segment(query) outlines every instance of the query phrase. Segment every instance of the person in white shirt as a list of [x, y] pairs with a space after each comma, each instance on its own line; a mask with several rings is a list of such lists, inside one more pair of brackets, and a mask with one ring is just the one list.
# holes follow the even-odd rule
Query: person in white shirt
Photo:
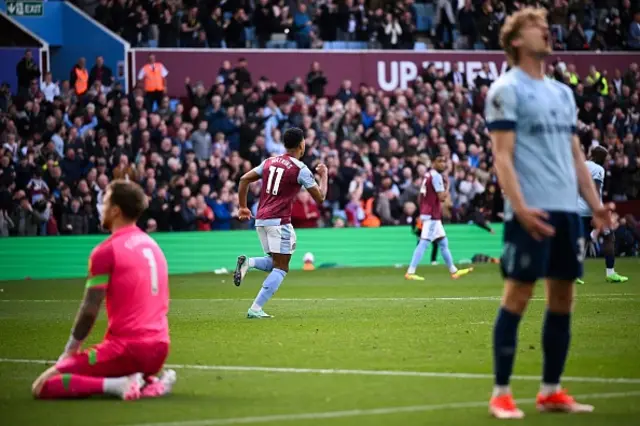
[[53, 102], [54, 98], [60, 95], [60, 89], [57, 83], [53, 83], [51, 71], [45, 74], [44, 80], [40, 84], [40, 89], [44, 96], [47, 102]]

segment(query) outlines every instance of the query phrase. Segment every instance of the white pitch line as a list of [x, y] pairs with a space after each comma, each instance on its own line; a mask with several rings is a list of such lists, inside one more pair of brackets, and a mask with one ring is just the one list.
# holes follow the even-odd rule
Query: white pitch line
[[[315, 301], [324, 302], [324, 301], [337, 302], [343, 301], [347, 302], [362, 301], [366, 302], [385, 301], [418, 301], [422, 302], [427, 301], [496, 301], [501, 300], [501, 296], [461, 296], [459, 297], [453, 296], [451, 297], [400, 297], [358, 298], [275, 298], [273, 302], [311, 302]], [[577, 296], [577, 299], [586, 299], [600, 301], [634, 301], [638, 299], [634, 297], [640, 294], [612, 293], [610, 294], [590, 294]], [[0, 299], [0, 302], [11, 303], [67, 303], [74, 302], [78, 304], [79, 300], [73, 299]], [[255, 299], [243, 298], [179, 298], [175, 299], [171, 299], [171, 302], [222, 302], [245, 301], [252, 301]], [[543, 297], [535, 297], [530, 300], [537, 301], [542, 301], [547, 300]]]
[[[207, 365], [166, 364], [166, 368], [205, 371], [228, 371], [296, 374], [341, 375], [404, 377], [453, 378], [458, 379], [493, 379], [493, 374], [473, 373], [460, 373], [386, 370], [331, 369], [303, 368], [279, 367], [247, 366]], [[568, 376], [562, 378], [563, 382], [625, 384], [640, 384], [640, 378], [614, 378], [592, 377], [576, 377]], [[0, 363], [37, 364], [54, 364], [56, 361], [0, 358]], [[526, 375], [514, 375], [512, 379], [527, 381], [540, 381], [540, 376]]]
[[[360, 409], [326, 412], [256, 416], [219, 419], [209, 419], [189, 421], [179, 421], [171, 422], [131, 424], [125, 426], [213, 426], [293, 421], [308, 420], [330, 419], [363, 416], [370, 416], [422, 412], [441, 410], [449, 410], [486, 407], [488, 401], [450, 403], [396, 407], [391, 407], [371, 409]], [[595, 399], [602, 399], [625, 398], [640, 396], [640, 391], [629, 391], [631, 392], [599, 393], [576, 395], [575, 397], [582, 400]], [[535, 398], [518, 400], [518, 404], [530, 404], [535, 403]]]

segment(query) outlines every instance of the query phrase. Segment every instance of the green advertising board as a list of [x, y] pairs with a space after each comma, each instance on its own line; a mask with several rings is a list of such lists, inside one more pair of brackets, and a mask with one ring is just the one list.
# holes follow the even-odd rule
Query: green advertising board
[[[400, 266], [409, 262], [417, 240], [408, 227], [382, 227], [384, 228], [310, 229], [297, 230], [297, 247], [291, 263], [291, 269], [302, 269], [304, 253], [310, 252], [314, 255], [316, 267], [324, 264], [351, 267]], [[87, 271], [88, 257], [93, 247], [105, 239], [107, 235], [95, 236], [18, 237], [0, 239], [0, 280], [84, 277]], [[209, 272], [224, 268], [234, 269], [237, 255], [244, 254], [251, 256], [262, 255], [261, 247], [255, 231], [215, 231], [211, 232], [165, 233], [151, 234], [165, 252], [171, 274]], [[501, 225], [496, 226], [497, 235], [492, 235], [474, 225], [446, 225], [450, 246], [456, 262], [469, 261], [474, 254], [481, 253], [495, 256], [499, 255], [502, 246]], [[428, 262], [428, 252], [423, 262]]]

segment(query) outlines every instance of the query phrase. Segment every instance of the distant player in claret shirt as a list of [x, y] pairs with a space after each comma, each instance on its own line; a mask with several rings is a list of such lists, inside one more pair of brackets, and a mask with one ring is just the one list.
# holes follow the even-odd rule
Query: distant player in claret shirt
[[456, 279], [471, 272], [473, 268], [462, 269], [458, 270], [454, 264], [452, 256], [448, 246], [448, 240], [442, 222], [442, 210], [441, 203], [449, 197], [448, 187], [445, 183], [442, 174], [446, 168], [446, 158], [440, 155], [435, 157], [432, 168], [425, 175], [419, 195], [420, 217], [422, 225], [420, 240], [414, 251], [410, 265], [405, 275], [405, 279], [423, 281], [423, 277], [416, 274], [416, 270], [421, 261], [425, 251], [431, 243], [437, 243], [441, 251], [442, 256], [449, 269], [452, 278]]
[[501, 419], [518, 419], [525, 416], [517, 407], [509, 386], [517, 345], [518, 325], [532, 295], [535, 282], [542, 277], [546, 282], [546, 311], [542, 333], [543, 375], [536, 403], [538, 411], [573, 412], [590, 412], [594, 407], [578, 403], [561, 388], [560, 381], [569, 349], [571, 316], [575, 280], [582, 275], [585, 244], [578, 208], [579, 193], [592, 211], [594, 227], [599, 230], [611, 224], [613, 205], [603, 206], [585, 162], [579, 139], [575, 134], [577, 108], [570, 87], [544, 76], [544, 60], [551, 52], [551, 38], [544, 9], [525, 8], [508, 17], [501, 30], [500, 41], [513, 68], [492, 84], [487, 97], [485, 116], [494, 149], [495, 168], [505, 196], [504, 248], [500, 264], [505, 281], [502, 301], [493, 332], [495, 386], [489, 406], [490, 414]]
[[[602, 250], [605, 258], [606, 272], [606, 281], [614, 283], [622, 283], [628, 281], [628, 277], [620, 275], [614, 270], [615, 262], [615, 235], [610, 229], [604, 229], [601, 234], [603, 239], [603, 243]], [[602, 199], [602, 190], [605, 174], [604, 165], [608, 157], [608, 153], [607, 149], [601, 146], [595, 146], [591, 151], [589, 160], [586, 164], [601, 199]], [[590, 238], [593, 242], [597, 242], [599, 234], [592, 226], [592, 212], [585, 200], [581, 198], [579, 200], [579, 211], [582, 217], [585, 238]], [[579, 284], [584, 284], [583, 280], [579, 279], [575, 282]]]
[[241, 177], [239, 189], [239, 199], [240, 203], [239, 216], [240, 220], [248, 220], [252, 214], [247, 206], [247, 191], [250, 183], [262, 180], [262, 184], [256, 218], [256, 229], [266, 257], [248, 258], [243, 255], [238, 257], [234, 278], [235, 285], [239, 286], [250, 267], [258, 269], [269, 273], [247, 314], [247, 318], [271, 318], [262, 308], [268, 302], [278, 289], [289, 269], [289, 263], [296, 246], [296, 235], [291, 223], [291, 212], [294, 199], [303, 186], [320, 206], [324, 200], [327, 192], [327, 167], [321, 163], [316, 169], [321, 181], [318, 185], [308, 167], [300, 161], [305, 152], [305, 143], [303, 131], [297, 128], [290, 128], [284, 134], [283, 138], [287, 154], [269, 158], [256, 168]]
[[[141, 187], [132, 182], [117, 180], [108, 185], [103, 203], [103, 226], [113, 234], [92, 251], [89, 261], [89, 274], [86, 282], [84, 299], [77, 314], [70, 338], [56, 364], [47, 370], [32, 384], [33, 397], [44, 399], [80, 398], [95, 395], [105, 394], [128, 400], [168, 394], [176, 379], [175, 371], [167, 370], [159, 377], [153, 376], [161, 371], [169, 350], [169, 334], [167, 317], [169, 298], [167, 262], [157, 243], [136, 226], [136, 221], [146, 208], [146, 197]], [[89, 334], [98, 315], [103, 299], [106, 299], [108, 326], [103, 342], [89, 349], [81, 350], [83, 342]]]

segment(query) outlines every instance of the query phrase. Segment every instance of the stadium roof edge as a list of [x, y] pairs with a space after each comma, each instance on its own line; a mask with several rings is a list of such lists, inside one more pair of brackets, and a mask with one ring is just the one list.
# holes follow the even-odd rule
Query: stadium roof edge
[[131, 45], [127, 41], [95, 19], [89, 15], [84, 11], [69, 1], [64, 1], [65, 4], [90, 22], [98, 27], [106, 34], [123, 44], [126, 49], [131, 49]]
[[8, 20], [22, 31], [27, 34], [41, 44], [41, 48], [47, 50], [49, 49], [49, 44], [43, 39], [16, 20], [14, 19], [4, 11], [0, 9], [0, 15], [1, 15]]

